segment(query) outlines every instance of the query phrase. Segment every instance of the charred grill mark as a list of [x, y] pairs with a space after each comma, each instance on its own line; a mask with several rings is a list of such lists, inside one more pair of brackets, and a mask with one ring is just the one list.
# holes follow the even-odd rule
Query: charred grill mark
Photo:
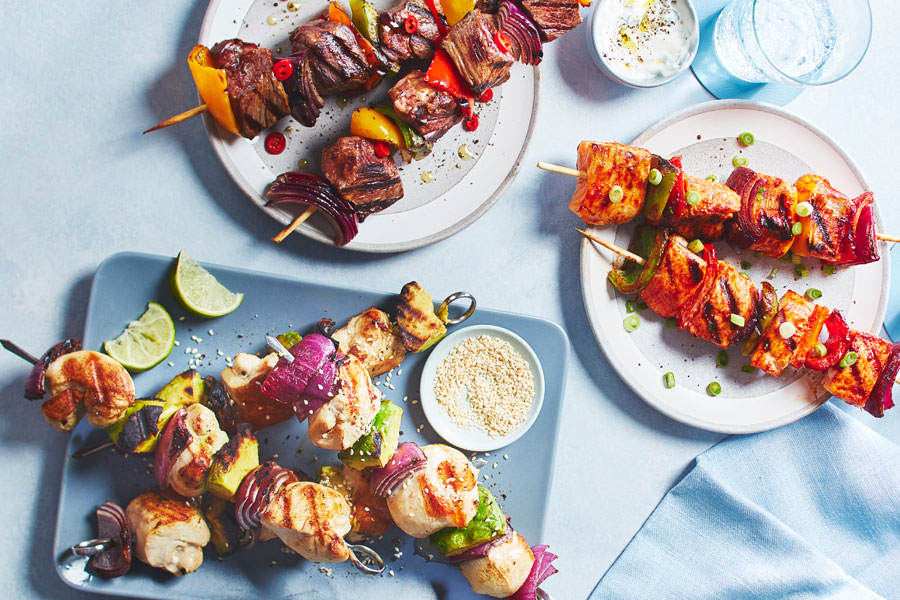
[[689, 263], [689, 270], [694, 284], [698, 284], [702, 281], [704, 273], [700, 266], [699, 262], [692, 259]]
[[738, 304], [734, 292], [728, 279], [720, 279], [720, 287], [724, 295], [729, 306], [730, 312], [736, 314], [740, 314]]
[[792, 229], [793, 225], [790, 212], [789, 203], [789, 195], [783, 192], [779, 196], [779, 209], [782, 220], [782, 226], [779, 230], [779, 239], [782, 241], [787, 241], [793, 237]]
[[821, 213], [814, 204], [811, 217], [819, 231], [824, 244], [825, 245], [816, 244], [816, 250], [827, 249], [833, 254], [834, 243], [824, 221], [824, 219]]
[[720, 343], [720, 336], [716, 319], [714, 315], [714, 309], [712, 303], [706, 303], [703, 309], [703, 314], [707, 329], [715, 343]]

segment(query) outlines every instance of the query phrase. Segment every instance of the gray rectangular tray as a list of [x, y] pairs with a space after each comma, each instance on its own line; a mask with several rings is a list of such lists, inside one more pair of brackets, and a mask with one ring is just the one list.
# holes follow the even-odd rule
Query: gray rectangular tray
[[[146, 308], [147, 301], [160, 302], [174, 317], [179, 344], [160, 365], [134, 377], [138, 397], [151, 395], [189, 365], [185, 348], [198, 348], [207, 355], [199, 372], [218, 377], [225, 366], [225, 356], [265, 350], [264, 334], [294, 329], [304, 334], [313, 331], [318, 318], [329, 317], [339, 325], [373, 304], [394, 313], [395, 295], [312, 283], [280, 276], [211, 265], [205, 265], [228, 288], [246, 293], [242, 304], [235, 312], [215, 320], [190, 316], [174, 299], [167, 284], [172, 258], [136, 253], [119, 253], [105, 260], [96, 271], [88, 305], [83, 342], [85, 348], [100, 350], [103, 341], [115, 337]], [[135, 561], [129, 574], [117, 579], [86, 578], [78, 563], [57, 567], [62, 580], [78, 589], [104, 594], [151, 598], [228, 598], [355, 599], [402, 598], [455, 600], [476, 597], [456, 567], [426, 560], [432, 551], [424, 540], [414, 540], [394, 527], [372, 546], [382, 554], [394, 575], [369, 576], [359, 573], [348, 563], [320, 566], [286, 552], [276, 539], [220, 560], [211, 546], [206, 547], [204, 563], [197, 572], [178, 578]], [[481, 472], [491, 477], [481, 482], [494, 492], [516, 529], [534, 546], [543, 540], [569, 351], [568, 339], [560, 327], [548, 320], [479, 308], [465, 324], [487, 323], [509, 328], [527, 341], [539, 356], [547, 382], [542, 411], [531, 430], [514, 444], [480, 457], [487, 461]], [[95, 536], [93, 511], [108, 498], [124, 506], [135, 496], [155, 486], [152, 471], [152, 457], [124, 456], [108, 450], [80, 459], [71, 459], [71, 453], [87, 444], [103, 441], [106, 435], [83, 420], [71, 435], [63, 470], [53, 560], [58, 561], [72, 544]], [[277, 454], [279, 463], [314, 475], [319, 466], [338, 463], [336, 454], [310, 445], [305, 427], [292, 419], [259, 432], [261, 460]], [[427, 353], [409, 355], [389, 381], [395, 389], [381, 388], [386, 397], [404, 408], [401, 439], [423, 444], [443, 441], [428, 425], [417, 400], [419, 378]], [[458, 290], [430, 290], [438, 298]]]

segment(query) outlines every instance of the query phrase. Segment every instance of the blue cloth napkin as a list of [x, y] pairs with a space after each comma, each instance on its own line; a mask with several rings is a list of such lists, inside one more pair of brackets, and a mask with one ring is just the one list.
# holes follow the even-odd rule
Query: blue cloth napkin
[[835, 599], [900, 598], [900, 448], [830, 405], [825, 405], [811, 415], [791, 425], [760, 434], [729, 438], [698, 456], [692, 470], [671, 489], [593, 591], [590, 600], [639, 598], [696, 600], [742, 598], [830, 598]]

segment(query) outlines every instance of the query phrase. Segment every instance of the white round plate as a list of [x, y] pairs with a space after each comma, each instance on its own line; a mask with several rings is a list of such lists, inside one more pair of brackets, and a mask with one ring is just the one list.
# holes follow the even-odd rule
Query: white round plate
[[[438, 435], [452, 445], [466, 450], [483, 452], [495, 450], [511, 444], [523, 436], [536, 421], [543, 402], [545, 386], [543, 372], [540, 361], [531, 347], [520, 337], [507, 329], [490, 325], [472, 325], [455, 331], [447, 336], [432, 349], [424, 365], [420, 381], [420, 395], [423, 411], [429, 423]], [[508, 342], [512, 347], [528, 364], [534, 379], [534, 394], [529, 414], [520, 426], [508, 435], [500, 437], [492, 437], [479, 429], [468, 429], [461, 427], [452, 421], [447, 413], [438, 403], [434, 393], [434, 383], [437, 368], [445, 359], [453, 348], [467, 339], [478, 337], [484, 335], [492, 336]]]
[[[810, 371], [789, 369], [776, 379], [759, 371], [747, 375], [740, 368], [750, 363], [737, 346], [728, 349], [729, 363], [725, 368], [716, 367], [717, 347], [678, 329], [666, 327], [666, 321], [648, 310], [638, 311], [642, 323], [637, 331], [627, 334], [622, 325], [626, 315], [625, 299], [606, 282], [613, 255], [585, 240], [581, 255], [582, 292], [587, 314], [597, 340], [617, 374], [647, 403], [676, 420], [707, 430], [730, 433], [747, 433], [768, 430], [794, 421], [816, 410], [830, 395], [814, 382]], [[649, 128], [631, 143], [663, 156], [683, 155], [685, 171], [700, 177], [715, 173], [723, 182], [732, 170], [731, 159], [737, 155], [748, 157], [750, 168], [792, 181], [804, 173], [822, 174], [838, 189], [852, 197], [869, 188], [858, 168], [836, 142], [815, 126], [779, 108], [754, 102], [729, 100], [704, 103], [691, 107]], [[880, 330], [885, 313], [890, 272], [888, 247], [880, 245], [881, 260], [867, 265], [839, 269], [836, 275], [826, 276], [817, 260], [805, 260], [811, 275], [797, 280], [793, 264], [748, 252], [738, 255], [723, 242], [716, 244], [717, 255], [737, 266], [743, 261], [751, 263], [746, 271], [758, 286], [776, 269], [775, 277], [769, 280], [780, 295], [789, 288], [802, 295], [811, 286], [824, 292], [818, 303], [842, 310], [853, 328], [874, 333]], [[628, 246], [632, 226], [592, 228], [592, 233], [621, 246]], [[756, 136], [754, 145], [744, 148], [737, 143], [736, 136], [747, 130]], [[705, 391], [711, 380], [721, 383], [722, 394], [711, 398]], [[662, 383], [665, 372], [674, 373], [677, 387], [667, 390]], [[876, 207], [877, 224], [884, 223]]]
[[[358, 235], [345, 248], [366, 252], [392, 252], [408, 250], [435, 243], [464, 229], [496, 203], [519, 170], [533, 131], [539, 98], [539, 70], [516, 63], [508, 81], [495, 89], [492, 102], [478, 104], [479, 128], [472, 133], [457, 125], [437, 141], [430, 157], [406, 165], [398, 160], [405, 196], [394, 205], [367, 218], [360, 226]], [[319, 172], [320, 152], [340, 137], [349, 135], [350, 116], [357, 107], [390, 103], [387, 97], [388, 84], [384, 82], [368, 93], [347, 98], [346, 106], [339, 107], [336, 96], [326, 97], [323, 111], [313, 129], [302, 127], [288, 115], [270, 130], [283, 132], [288, 140], [287, 149], [280, 155], [267, 154], [264, 147], [265, 133], [250, 141], [220, 128], [210, 116], [204, 115], [207, 132], [214, 149], [231, 177], [252, 202], [281, 224], [273, 232], [288, 224], [305, 209], [304, 205], [265, 207], [265, 190], [279, 173], [298, 170], [298, 160], [307, 159], [311, 172]], [[276, 59], [290, 54], [289, 32], [328, 10], [326, 0], [300, 2], [299, 11], [289, 11], [285, 2], [238, 0], [211, 0], [202, 24], [198, 43], [210, 46], [224, 39], [236, 37], [271, 48]], [[327, 219], [317, 213], [296, 230], [309, 237], [333, 246], [333, 229]], [[393, 0], [374, 0], [375, 7], [382, 11], [394, 5]], [[464, 161], [458, 154], [463, 143], [476, 158]], [[430, 171], [435, 179], [426, 184], [421, 175]]]

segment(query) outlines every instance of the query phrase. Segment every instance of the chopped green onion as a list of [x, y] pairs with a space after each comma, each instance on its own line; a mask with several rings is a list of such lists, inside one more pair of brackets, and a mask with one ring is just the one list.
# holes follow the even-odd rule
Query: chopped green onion
[[741, 261], [741, 268], [744, 270], [748, 270], [750, 269], [752, 265], [750, 262], [746, 261]]
[[699, 193], [693, 190], [688, 192], [686, 196], [686, 200], [689, 205], [695, 206], [700, 203], [701, 198]]
[[800, 255], [795, 253], [791, 253], [790, 256], [791, 262], [795, 264], [802, 264], [803, 262], [803, 257]]
[[618, 185], [613, 185], [609, 192], [609, 201], [612, 203], [617, 203], [621, 202], [623, 198], [624, 192], [622, 187]]
[[801, 217], [807, 217], [811, 214], [813, 209], [812, 205], [808, 202], [804, 201], [797, 204], [794, 209], [796, 214]]
[[652, 185], [657, 185], [662, 181], [662, 174], [658, 169], [654, 168], [650, 170], [648, 182]]
[[729, 356], [725, 350], [721, 350], [718, 354], [716, 360], [717, 367], [726, 367], [729, 362]]
[[743, 327], [745, 324], [745, 318], [739, 314], [731, 313], [730, 318], [731, 323], [739, 327]]
[[759, 258], [765, 256], [765, 253], [762, 251], [758, 250], [754, 250], [753, 253], [754, 257]]
[[772, 268], [769, 273], [767, 277], [767, 279], [773, 279], [777, 276], [778, 268]]
[[746, 157], [739, 156], [735, 156], [732, 161], [733, 167], [739, 167], [746, 166], [749, 162]]
[[813, 347], [812, 351], [814, 355], [820, 358], [826, 356], [827, 352], [827, 347], [823, 343], [819, 342]]
[[667, 372], [664, 376], [664, 385], [666, 389], [671, 389], [675, 387], [675, 378], [673, 372]]
[[745, 373], [752, 374], [756, 372], [757, 371], [756, 367], [753, 366], [749, 364], [748, 364], [741, 366], [741, 371]]
[[848, 367], [856, 363], [858, 359], [858, 354], [852, 351], [848, 351], [838, 364], [839, 367], [844, 368]]
[[707, 328], [708, 332], [712, 333], [713, 332], [717, 329], [716, 328], [713, 322], [709, 321], [711, 322], [707, 322]]
[[748, 132], [742, 132], [738, 137], [739, 142], [744, 146], [748, 146], [752, 145], [755, 141], [755, 137], [752, 133]]
[[720, 394], [722, 390], [720, 383], [714, 381], [707, 385], [706, 392], [711, 396], [715, 396]]
[[801, 234], [803, 230], [803, 225], [799, 222], [795, 222], [792, 227], [792, 233], [794, 236], [799, 235]]
[[626, 312], [629, 313], [634, 313], [634, 312], [646, 309], [648, 307], [646, 303], [640, 301], [636, 301], [628, 300], [626, 303]]
[[795, 273], [798, 278], [803, 278], [809, 276], [809, 270], [807, 266], [803, 264], [795, 265]]
[[826, 276], [830, 276], [835, 274], [837, 272], [837, 268], [836, 266], [831, 264], [826, 264], [828, 265], [824, 265], [823, 269]]
[[805, 295], [808, 299], [812, 300], [816, 300], [822, 297], [822, 291], [816, 288], [810, 288], [806, 290]]
[[623, 322], [623, 326], [626, 332], [632, 332], [636, 330], [640, 325], [640, 318], [636, 315], [632, 315], [625, 318]]
[[666, 321], [666, 327], [669, 328], [675, 328], [677, 325], [677, 320], [674, 318], [668, 318]]
[[718, 182], [719, 178], [717, 174], [711, 174], [706, 177], [706, 180], [713, 182]]
[[739, 274], [740, 275], [748, 279], [751, 279], [751, 277], [746, 273], [742, 271], [740, 271]]
[[703, 251], [704, 247], [703, 243], [700, 239], [695, 239], [688, 244], [688, 249], [695, 253], [695, 254], [699, 254]]
[[779, 258], [778, 260], [785, 262], [793, 262], [793, 257], [794, 255], [789, 251]]
[[788, 339], [795, 335], [797, 331], [797, 327], [793, 323], [789, 321], [784, 321], [779, 327], [779, 335], [784, 339]]

